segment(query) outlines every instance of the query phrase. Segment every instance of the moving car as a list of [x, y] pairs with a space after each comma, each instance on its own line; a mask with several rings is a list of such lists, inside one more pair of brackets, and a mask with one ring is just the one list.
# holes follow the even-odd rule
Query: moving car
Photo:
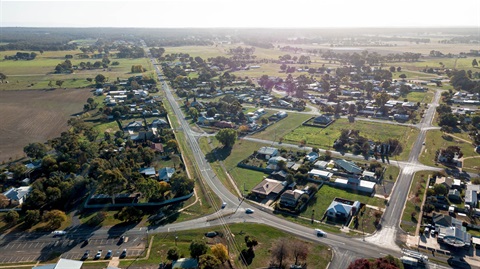
[[254, 213], [254, 210], [250, 208], [247, 208], [245, 211], [245, 213], [250, 214]]
[[316, 232], [317, 237], [326, 237], [327, 233], [320, 229], [315, 229], [315, 234]]

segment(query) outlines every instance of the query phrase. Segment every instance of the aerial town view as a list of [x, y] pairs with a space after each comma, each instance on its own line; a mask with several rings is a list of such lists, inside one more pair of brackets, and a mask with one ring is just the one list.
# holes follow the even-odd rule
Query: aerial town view
[[324, 2], [305, 0], [294, 1], [172, 0], [128, 1], [1, 1], [0, 9], [0, 268], [67, 269], [246, 269], [341, 269], [480, 268], [480, 0], [464, 0], [460, 12], [444, 1], [406, 1], [388, 4], [378, 0]]

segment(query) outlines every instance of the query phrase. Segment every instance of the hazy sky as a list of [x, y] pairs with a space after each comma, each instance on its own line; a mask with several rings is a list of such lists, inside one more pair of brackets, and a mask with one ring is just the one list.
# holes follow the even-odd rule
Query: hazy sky
[[139, 1], [13, 1], [0, 0], [0, 26], [69, 27], [213, 27], [262, 27], [293, 28], [316, 27], [400, 27], [471, 26], [480, 28], [480, 0], [459, 0], [455, 1], [435, 0], [405, 0], [399, 1], [377, 0], [257, 0], [161, 0]]

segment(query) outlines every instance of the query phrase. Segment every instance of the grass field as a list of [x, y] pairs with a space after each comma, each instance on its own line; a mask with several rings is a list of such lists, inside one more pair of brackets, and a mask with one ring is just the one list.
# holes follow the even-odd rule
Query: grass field
[[434, 94], [430, 91], [426, 92], [409, 92], [405, 98], [409, 100], [408, 101], [412, 102], [431, 103], [433, 99]]
[[[480, 156], [478, 153], [474, 152], [474, 148], [471, 144], [459, 139], [446, 135], [444, 135], [442, 131], [438, 130], [431, 130], [427, 132], [425, 142], [426, 140], [426, 144], [419, 157], [419, 161], [426, 165], [435, 166], [435, 154], [438, 149], [442, 148], [446, 148], [449, 146], [459, 146], [465, 157], [469, 157]], [[470, 165], [471, 160], [466, 164]]]
[[340, 137], [341, 129], [354, 129], [360, 131], [360, 135], [365, 137], [374, 141], [385, 141], [391, 138], [398, 138], [403, 146], [403, 151], [398, 158], [402, 160], [408, 157], [412, 145], [418, 134], [418, 130], [413, 128], [397, 125], [363, 121], [356, 121], [353, 123], [349, 123], [347, 119], [340, 119], [326, 128], [318, 128], [305, 126], [301, 126], [292, 131], [284, 136], [284, 142], [289, 143], [300, 143], [301, 140], [306, 141], [307, 146], [317, 147], [325, 149], [332, 149], [333, 142]]
[[[77, 55], [81, 51], [47, 51], [42, 54], [38, 54], [34, 60], [28, 61], [0, 60], [0, 64], [2, 67], [2, 71], [7, 77], [8, 83], [0, 84], [0, 90], [48, 89], [56, 88], [55, 81], [60, 80], [65, 81], [61, 88], [73, 88], [86, 87], [92, 85], [85, 78], [93, 78], [100, 73], [107, 77], [111, 82], [118, 78], [125, 79], [135, 74], [130, 73], [132, 65], [140, 64], [148, 70], [143, 74], [147, 76], [153, 75], [153, 68], [150, 62], [147, 58], [130, 59], [124, 59], [110, 58], [111, 61], [117, 61], [121, 64], [117, 66], [112, 66], [108, 69], [77, 70], [72, 74], [53, 74], [55, 66], [64, 61], [66, 54]], [[73, 65], [78, 65], [81, 61], [94, 63], [98, 59], [80, 59], [75, 56], [71, 61]], [[0, 59], [4, 59], [4, 55], [14, 55], [17, 51], [5, 51], [0, 53]], [[47, 85], [51, 82], [53, 86]]]
[[288, 113], [288, 116], [264, 130], [253, 135], [251, 137], [262, 139], [273, 140], [278, 141], [279, 138], [283, 137], [299, 126], [305, 121], [311, 117], [311, 115], [302, 114], [296, 113]]
[[[224, 233], [222, 227], [213, 227], [209, 228], [185, 231], [180, 231], [176, 233], [158, 234], [153, 239], [152, 246], [149, 258], [144, 260], [139, 259], [132, 261], [125, 261], [120, 263], [120, 267], [124, 268], [128, 267], [135, 268], [148, 265], [157, 267], [159, 262], [167, 262], [167, 252], [169, 248], [176, 246], [178, 247], [182, 256], [189, 257], [190, 255], [189, 249], [190, 243], [194, 240], [204, 240], [209, 247], [214, 244], [221, 243], [226, 244], [226, 240], [221, 235], [211, 239], [203, 237], [205, 233], [211, 231], [216, 231]], [[244, 238], [247, 235], [255, 237], [259, 244], [254, 248], [255, 256], [248, 268], [262, 268], [270, 262], [270, 250], [276, 240], [280, 238], [289, 238], [289, 240], [296, 240], [288, 234], [273, 228], [264, 225], [256, 224], [243, 224], [237, 224], [229, 225], [229, 229], [235, 239], [235, 245], [229, 246], [229, 255], [233, 264], [238, 264], [238, 255], [241, 250], [246, 248]], [[306, 243], [310, 250], [306, 262], [310, 268], [326, 268], [333, 255], [328, 248], [329, 247], [310, 243]], [[207, 253], [211, 253], [209, 249]], [[177, 240], [174, 239], [177, 235]], [[288, 261], [289, 265], [292, 262]]]
[[414, 235], [418, 221], [421, 221], [421, 217], [419, 214], [425, 192], [425, 188], [427, 184], [428, 179], [431, 172], [425, 171], [415, 173], [414, 179], [412, 183], [402, 217], [401, 228], [406, 232], [412, 235]]
[[67, 121], [72, 115], [82, 111], [88, 97], [93, 96], [89, 89], [78, 89], [62, 90], [61, 89], [50, 91], [0, 91], [0, 114], [2, 118], [2, 127], [0, 130], [0, 161], [6, 161], [11, 157], [15, 159], [24, 156], [23, 147], [32, 142], [44, 142], [59, 135], [63, 131], [67, 130]]

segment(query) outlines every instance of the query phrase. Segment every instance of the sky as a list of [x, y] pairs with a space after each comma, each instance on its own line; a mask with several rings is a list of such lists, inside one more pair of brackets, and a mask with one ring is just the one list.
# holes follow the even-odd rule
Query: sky
[[167, 0], [133, 1], [14, 1], [0, 0], [0, 27], [131, 27], [164, 28], [271, 28], [310, 28], [375, 27], [476, 27], [480, 29], [480, 0], [459, 0], [455, 1], [437, 0], [405, 0], [399, 1], [377, 0], [219, 0]]

